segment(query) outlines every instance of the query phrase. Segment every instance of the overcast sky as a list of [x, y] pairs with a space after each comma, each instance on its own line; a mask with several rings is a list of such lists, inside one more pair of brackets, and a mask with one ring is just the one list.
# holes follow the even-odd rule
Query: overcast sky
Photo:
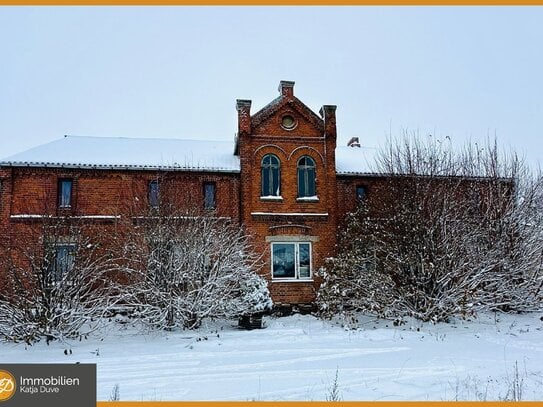
[[543, 7], [109, 7], [0, 7], [0, 158], [68, 134], [81, 135], [233, 140], [236, 129], [235, 99], [253, 99], [253, 113], [276, 97], [279, 80], [295, 80], [295, 95], [316, 111], [324, 104], [337, 104], [338, 143], [343, 144], [352, 136], [359, 136], [363, 145], [376, 146], [390, 134], [397, 136], [405, 130], [451, 138], [458, 145], [469, 139], [479, 141], [496, 134], [499, 142], [526, 155], [531, 162], [541, 159], [543, 148]]

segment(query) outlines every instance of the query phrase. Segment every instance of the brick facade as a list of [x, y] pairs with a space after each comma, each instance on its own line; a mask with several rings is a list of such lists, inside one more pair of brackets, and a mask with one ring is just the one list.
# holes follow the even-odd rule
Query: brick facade
[[[241, 164], [242, 221], [255, 237], [259, 250], [265, 253], [268, 261], [262, 273], [270, 280], [270, 291], [275, 302], [286, 303], [308, 303], [313, 300], [319, 283], [317, 279], [286, 281], [271, 278], [271, 242], [311, 241], [313, 274], [322, 264], [323, 259], [333, 254], [337, 221], [337, 203], [335, 161], [334, 153], [336, 144], [335, 106], [326, 106], [321, 110], [325, 117], [319, 117], [294, 96], [293, 83], [281, 81], [279, 90], [281, 96], [252, 117], [249, 113], [250, 104], [246, 101], [238, 101], [237, 105], [239, 117], [238, 145]], [[272, 200], [261, 197], [261, 161], [266, 154], [274, 154], [280, 160], [280, 198]], [[316, 199], [302, 200], [298, 198], [297, 183], [297, 162], [303, 156], [310, 156], [316, 164]], [[293, 117], [295, 125], [293, 129], [286, 129], [280, 124], [285, 116]]]
[[[251, 114], [251, 101], [237, 100], [238, 124], [235, 153], [239, 158], [240, 172], [136, 170], [129, 169], [55, 168], [51, 166], [0, 166], [0, 247], [6, 251], [14, 237], [24, 235], [31, 239], [32, 231], [39, 215], [74, 217], [97, 226], [97, 233], [106, 233], [120, 217], [144, 211], [148, 207], [149, 181], [160, 181], [162, 197], [174, 196], [179, 207], [203, 209], [203, 187], [206, 182], [215, 186], [216, 212], [218, 216], [229, 218], [243, 226], [254, 238], [256, 249], [264, 254], [265, 265], [260, 273], [268, 279], [273, 299], [276, 304], [305, 304], [313, 302], [319, 282], [314, 273], [323, 265], [324, 259], [334, 254], [337, 229], [343, 217], [356, 206], [356, 186], [364, 185], [371, 194], [372, 189], [379, 188], [380, 178], [361, 175], [338, 175], [336, 171], [336, 127], [335, 106], [325, 105], [317, 115], [294, 96], [294, 82], [281, 81], [279, 88], [279, 96], [259, 112]], [[293, 245], [303, 244], [296, 248], [297, 273], [302, 274], [302, 249], [310, 248], [311, 273], [301, 278], [273, 278], [272, 249], [273, 244]], [[280, 162], [280, 187], [276, 196], [262, 196], [262, 161], [267, 154], [273, 154]], [[300, 198], [298, 187], [298, 165], [304, 157], [309, 157], [315, 164], [315, 195]], [[72, 206], [60, 209], [57, 200], [60, 179], [72, 180]]]

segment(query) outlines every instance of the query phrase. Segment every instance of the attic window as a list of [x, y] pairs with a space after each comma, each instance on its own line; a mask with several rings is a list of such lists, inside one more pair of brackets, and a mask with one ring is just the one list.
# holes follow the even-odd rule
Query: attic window
[[296, 122], [295, 118], [291, 115], [285, 115], [282, 117], [281, 124], [282, 128], [286, 129], [287, 130], [291, 130], [295, 128], [297, 123]]

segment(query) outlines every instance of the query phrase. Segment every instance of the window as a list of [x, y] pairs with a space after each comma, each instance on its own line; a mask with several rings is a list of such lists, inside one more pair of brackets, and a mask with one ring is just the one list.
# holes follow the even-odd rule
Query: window
[[71, 244], [64, 244], [62, 245], [57, 245], [53, 246], [53, 259], [50, 269], [50, 278], [52, 283], [58, 283], [62, 281], [66, 276], [69, 273], [73, 270], [75, 259], [75, 245]]
[[356, 199], [358, 202], [362, 202], [366, 199], [367, 193], [367, 188], [364, 186], [358, 185], [360, 186], [356, 186]]
[[148, 197], [149, 201], [149, 205], [153, 208], [157, 208], [159, 205], [160, 191], [159, 182], [156, 180], [154, 180], [149, 183], [149, 195]]
[[297, 174], [298, 184], [298, 198], [311, 197], [316, 197], [316, 177], [315, 162], [311, 157], [307, 156], [303, 156], [298, 162]]
[[269, 154], [264, 156], [261, 163], [262, 175], [262, 187], [261, 196], [280, 196], [280, 161], [274, 154]]
[[149, 247], [149, 253], [147, 266], [148, 274], [148, 278], [152, 279], [156, 284], [160, 285], [165, 283], [169, 283], [168, 279], [168, 275], [171, 275], [171, 270], [176, 268], [178, 266], [180, 258], [176, 252], [176, 243], [172, 240], [160, 238], [150, 239], [148, 249]]
[[296, 280], [311, 279], [311, 243], [303, 243], [272, 243], [272, 274], [274, 279], [289, 279]]
[[72, 189], [73, 179], [60, 179], [58, 182], [58, 206], [61, 208], [70, 208], [72, 205]]
[[215, 199], [216, 191], [216, 187], [214, 183], [204, 183], [204, 209], [215, 209], [216, 207], [216, 197]]
[[292, 115], [285, 115], [284, 117], [283, 115], [281, 122], [281, 126], [286, 130], [291, 130], [295, 128], [297, 123], [295, 119]]
[[474, 188], [469, 190], [468, 197], [469, 200], [468, 205], [468, 212], [472, 215], [480, 214], [481, 210], [481, 194], [480, 190]]

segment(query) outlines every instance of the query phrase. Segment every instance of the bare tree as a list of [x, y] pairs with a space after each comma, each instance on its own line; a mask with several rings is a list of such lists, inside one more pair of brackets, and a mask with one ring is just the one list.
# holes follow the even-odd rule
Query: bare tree
[[48, 340], [81, 337], [95, 330], [114, 302], [110, 284], [108, 282], [115, 270], [116, 263], [108, 250], [98, 241], [96, 233], [91, 226], [86, 226], [77, 220], [68, 217], [48, 215], [41, 215], [33, 219], [24, 227], [26, 233], [15, 235], [5, 258], [6, 274], [5, 289], [0, 300], [0, 337], [6, 340], [34, 343], [44, 337]]
[[[141, 197], [141, 191], [128, 191], [127, 207], [117, 208], [114, 215], [96, 218], [44, 209], [43, 215], [23, 214], [8, 246], [3, 248], [2, 271], [6, 277], [0, 299], [0, 337], [10, 340], [23, 340], [31, 343], [45, 336], [47, 340], [83, 336], [97, 328], [114, 309], [127, 308], [130, 314], [153, 326], [167, 328], [182, 326], [186, 328], [197, 328], [204, 318], [212, 317], [249, 315], [271, 309], [271, 301], [266, 281], [256, 273], [260, 266], [260, 256], [253, 252], [249, 236], [228, 218], [218, 216], [212, 209], [190, 204], [191, 210], [180, 209], [178, 196], [166, 194], [159, 195], [158, 179], [152, 183], [154, 189], [148, 200]], [[169, 193], [180, 187], [172, 184]], [[134, 208], [130, 208], [130, 198], [134, 199]]]
[[131, 308], [132, 314], [151, 326], [167, 329], [178, 327], [190, 329], [198, 327], [205, 318], [238, 316], [249, 313], [266, 311], [271, 308], [271, 301], [266, 281], [256, 273], [260, 266], [260, 257], [252, 249], [249, 236], [229, 219], [219, 217], [213, 212], [183, 211], [168, 203], [162, 203], [143, 216], [133, 217], [135, 224], [130, 230], [125, 252], [126, 258], [124, 270], [130, 282], [123, 286], [123, 302]]
[[482, 309], [496, 308], [507, 311], [522, 311], [541, 307], [543, 278], [542, 263], [543, 246], [541, 202], [543, 187], [541, 175], [535, 177], [515, 155], [500, 156], [495, 142], [482, 149], [471, 145], [460, 151], [454, 151], [450, 144], [408, 137], [390, 142], [378, 157], [377, 169], [383, 176], [378, 211], [366, 203], [347, 217], [346, 226], [340, 233], [340, 252], [322, 272], [324, 279], [319, 295], [320, 308], [327, 313], [350, 309], [368, 311], [387, 316], [411, 315], [426, 320], [444, 321], [454, 314], [470, 314]]

